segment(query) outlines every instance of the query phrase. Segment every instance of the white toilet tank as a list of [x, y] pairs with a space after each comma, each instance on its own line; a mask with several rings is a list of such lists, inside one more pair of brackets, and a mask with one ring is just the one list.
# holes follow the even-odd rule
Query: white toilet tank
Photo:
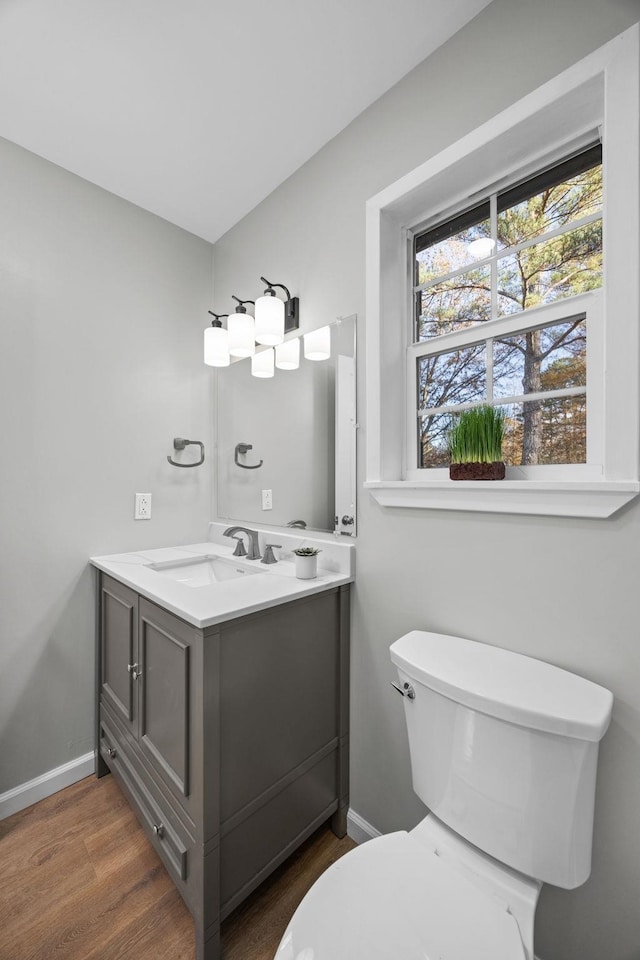
[[500, 861], [533, 878], [569, 889], [580, 885], [589, 877], [590, 869], [598, 743], [609, 726], [613, 697], [607, 689], [542, 661], [474, 641], [414, 630], [391, 645], [391, 659], [397, 667], [401, 684], [410, 683], [416, 697], [404, 697], [414, 789], [433, 814], [473, 844]]

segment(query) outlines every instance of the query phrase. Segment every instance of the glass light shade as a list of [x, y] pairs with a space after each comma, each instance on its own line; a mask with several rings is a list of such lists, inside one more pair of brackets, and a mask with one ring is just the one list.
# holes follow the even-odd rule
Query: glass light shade
[[274, 376], [274, 350], [271, 348], [266, 350], [255, 353], [251, 359], [251, 372], [253, 376], [261, 378], [269, 378]]
[[493, 252], [495, 246], [495, 242], [492, 238], [482, 237], [470, 242], [467, 248], [470, 255], [477, 259], [483, 259], [490, 256]]
[[296, 337], [277, 345], [275, 349], [275, 366], [280, 369], [287, 370], [293, 370], [298, 369], [300, 357], [300, 340]]
[[254, 322], [253, 317], [246, 313], [233, 313], [228, 318], [228, 346], [230, 355], [241, 358], [252, 356], [255, 352]]
[[221, 327], [210, 326], [204, 330], [204, 360], [205, 364], [217, 367], [225, 367], [230, 365], [230, 359], [228, 345], [228, 335], [227, 331]]
[[331, 355], [331, 347], [330, 326], [325, 326], [304, 335], [304, 355], [307, 360], [319, 361], [329, 359]]
[[274, 295], [266, 295], [256, 299], [255, 310], [255, 339], [258, 343], [270, 346], [276, 346], [284, 341], [284, 323], [285, 311], [283, 301]]

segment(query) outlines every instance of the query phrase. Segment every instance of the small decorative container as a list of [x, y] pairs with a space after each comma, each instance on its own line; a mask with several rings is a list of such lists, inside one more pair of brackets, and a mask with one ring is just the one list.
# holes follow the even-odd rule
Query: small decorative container
[[301, 547], [294, 550], [295, 560], [295, 574], [297, 579], [313, 579], [317, 577], [317, 556], [320, 551], [318, 548], [306, 547]]

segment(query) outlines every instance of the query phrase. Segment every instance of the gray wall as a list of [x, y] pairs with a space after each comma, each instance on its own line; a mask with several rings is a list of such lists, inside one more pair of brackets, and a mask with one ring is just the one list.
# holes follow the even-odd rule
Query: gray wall
[[[0, 139], [0, 442], [2, 446], [0, 509], [0, 794], [93, 749], [94, 611], [88, 556], [205, 539], [210, 516], [212, 460], [197, 470], [177, 470], [166, 462], [175, 435], [206, 440], [212, 436], [212, 374], [201, 361], [203, 335], [211, 293], [211, 245], [15, 146]], [[133, 522], [134, 492], [153, 493], [152, 520]]]
[[[412, 827], [426, 812], [413, 794], [401, 701], [390, 688], [389, 644], [409, 628], [424, 628], [476, 638], [546, 659], [609, 686], [616, 698], [613, 722], [601, 749], [592, 878], [573, 893], [545, 887], [537, 915], [536, 950], [546, 960], [639, 960], [640, 920], [637, 901], [640, 861], [640, 660], [638, 653], [638, 576], [640, 572], [640, 502], [607, 522], [381, 509], [360, 489], [356, 587], [353, 622], [351, 807], [381, 831]], [[213, 247], [217, 309], [226, 309], [232, 293], [252, 298], [259, 273], [281, 280], [300, 298], [303, 329], [319, 325], [317, 319], [359, 313], [359, 397], [364, 385], [364, 232], [366, 199], [630, 25], [640, 16], [638, 0], [496, 0], [485, 11], [357, 119]], [[367, 438], [364, 411], [360, 403], [361, 443]]]

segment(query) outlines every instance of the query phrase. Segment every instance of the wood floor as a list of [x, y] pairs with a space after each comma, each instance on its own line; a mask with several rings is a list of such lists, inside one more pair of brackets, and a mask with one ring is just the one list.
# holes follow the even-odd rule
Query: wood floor
[[[111, 775], [98, 780], [90, 777], [0, 822], [0, 960], [194, 960], [194, 932], [191, 917]], [[293, 910], [317, 877], [331, 864], [355, 845], [347, 838], [340, 840], [325, 826], [312, 837], [224, 922], [222, 932], [224, 960], [271, 960]]]

